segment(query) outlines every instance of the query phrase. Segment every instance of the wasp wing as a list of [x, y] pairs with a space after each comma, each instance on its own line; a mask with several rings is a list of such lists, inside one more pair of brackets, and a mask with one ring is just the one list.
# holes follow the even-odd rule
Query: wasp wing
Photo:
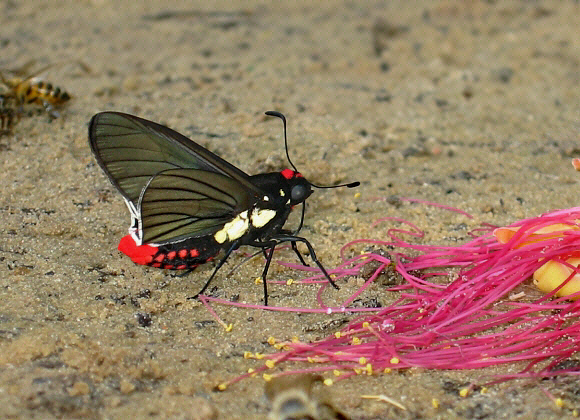
[[99, 164], [111, 181], [127, 201], [132, 212], [137, 210], [139, 198], [145, 187], [154, 175], [170, 169], [187, 168], [217, 173], [234, 179], [243, 190], [257, 198], [265, 194], [249, 180], [249, 176], [237, 168], [186, 137], [166, 127], [132, 115], [115, 112], [104, 112], [94, 115], [89, 124], [89, 142]]
[[251, 199], [237, 180], [219, 173], [195, 169], [174, 169], [164, 171], [154, 176], [145, 187], [139, 201], [139, 205], [141, 212], [141, 219], [139, 236], [144, 243], [154, 243], [161, 244], [171, 242], [176, 242], [193, 237], [198, 237], [214, 233], [243, 210], [251, 206]]

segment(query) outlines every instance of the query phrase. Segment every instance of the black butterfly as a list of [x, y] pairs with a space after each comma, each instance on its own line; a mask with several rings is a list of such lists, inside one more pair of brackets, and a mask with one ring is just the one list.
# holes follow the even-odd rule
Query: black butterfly
[[[293, 207], [304, 202], [312, 193], [312, 187], [323, 188], [309, 182], [298, 172], [288, 156], [285, 118], [281, 113], [270, 111], [266, 115], [278, 117], [283, 120], [287, 158], [294, 169], [250, 176], [191, 140], [166, 127], [138, 117], [118, 112], [105, 112], [97, 114], [91, 119], [89, 127], [89, 143], [98, 163], [124, 198], [131, 214], [132, 223], [128, 235], [122, 238], [118, 248], [136, 263], [165, 269], [190, 270], [213, 259], [223, 248], [225, 253], [204, 286], [196, 296], [204, 292], [217, 272], [233, 251], [245, 244], [260, 248], [267, 259], [262, 274], [265, 306], [267, 304], [267, 289], [266, 276], [276, 246], [289, 241], [302, 264], [306, 264], [295, 246], [298, 241], [306, 245], [312, 259], [333, 286], [338, 288], [317, 258], [312, 245], [304, 238], [296, 236], [302, 226], [304, 215], [304, 205], [299, 226], [294, 232], [282, 228]], [[345, 186], [354, 187], [360, 184], [356, 182]]]

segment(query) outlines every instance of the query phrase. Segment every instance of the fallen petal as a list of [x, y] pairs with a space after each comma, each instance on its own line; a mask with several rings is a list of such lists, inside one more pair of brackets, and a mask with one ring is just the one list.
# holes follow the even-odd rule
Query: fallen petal
[[[528, 239], [518, 244], [516, 248], [519, 248], [526, 245], [552, 239], [560, 236], [559, 233], [567, 231], [580, 229], [578, 226], [560, 223], [556, 223], [541, 228], [528, 235]], [[504, 244], [510, 241], [520, 228], [518, 227], [502, 227], [494, 230], [493, 234], [500, 243]], [[553, 235], [547, 235], [551, 233], [556, 233]]]
[[[550, 260], [535, 271], [533, 277], [534, 283], [538, 289], [546, 293], [551, 292], [563, 283], [573, 274], [574, 270], [563, 264], [554, 260]], [[564, 286], [555, 293], [555, 296], [562, 297], [571, 295], [580, 291], [580, 274], [577, 273], [570, 278]], [[576, 268], [580, 265], [580, 258], [569, 258], [565, 261]], [[580, 296], [576, 296], [569, 299], [574, 300], [580, 299]]]

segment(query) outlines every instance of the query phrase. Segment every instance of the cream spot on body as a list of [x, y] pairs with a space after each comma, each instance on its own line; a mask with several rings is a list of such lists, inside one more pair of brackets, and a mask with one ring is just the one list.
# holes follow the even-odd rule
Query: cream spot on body
[[276, 211], [269, 209], [257, 209], [252, 212], [251, 219], [251, 223], [253, 227], [260, 228], [264, 226], [273, 219], [276, 215]]
[[231, 221], [225, 224], [223, 228], [214, 234], [215, 240], [219, 243], [223, 243], [227, 241], [232, 241], [241, 237], [248, 231], [249, 227], [248, 211], [246, 210], [238, 215]]

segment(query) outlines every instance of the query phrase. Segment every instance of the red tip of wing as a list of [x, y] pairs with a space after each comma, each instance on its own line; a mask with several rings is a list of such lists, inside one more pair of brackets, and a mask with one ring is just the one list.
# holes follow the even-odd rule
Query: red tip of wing
[[118, 250], [131, 258], [133, 262], [139, 264], [146, 265], [150, 264], [153, 260], [154, 255], [158, 252], [158, 249], [147, 244], [138, 246], [130, 235], [127, 235], [122, 238], [118, 246]]

